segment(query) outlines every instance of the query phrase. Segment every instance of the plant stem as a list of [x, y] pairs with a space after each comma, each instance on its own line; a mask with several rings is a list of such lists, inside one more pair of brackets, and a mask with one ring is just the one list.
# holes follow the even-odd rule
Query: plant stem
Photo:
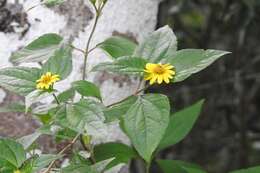
[[146, 163], [146, 173], [149, 173], [151, 163], [150, 165], [150, 163]]
[[54, 98], [58, 105], [60, 104], [60, 102], [58, 98], [54, 92], [53, 94], [52, 94]]
[[93, 27], [92, 28], [89, 38], [88, 38], [85, 50], [84, 60], [83, 71], [83, 75], [82, 79], [85, 80], [86, 76], [87, 58], [88, 60], [89, 50], [90, 44], [92, 39], [97, 26], [98, 20], [100, 16], [101, 11], [97, 10], [96, 11], [96, 15]]
[[[75, 144], [80, 135], [79, 133], [72, 141], [61, 150], [58, 154], [59, 155], [61, 155], [65, 153], [69, 148]], [[43, 173], [48, 173], [52, 170], [51, 169], [54, 165], [56, 160], [55, 160], [51, 162], [48, 167]]]

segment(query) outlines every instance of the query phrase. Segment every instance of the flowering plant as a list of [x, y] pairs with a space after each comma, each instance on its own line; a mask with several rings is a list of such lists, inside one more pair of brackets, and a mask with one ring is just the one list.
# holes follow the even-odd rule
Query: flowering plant
[[[39, 64], [40, 68], [18, 66], [0, 69], [0, 86], [12, 92], [25, 97], [25, 104], [15, 103], [1, 108], [1, 112], [25, 112], [41, 122], [41, 127], [32, 134], [15, 140], [6, 138], [0, 140], [0, 173], [28, 173], [41, 172], [46, 173], [51, 172], [100, 173], [104, 172], [118, 165], [134, 159], [143, 159], [148, 173], [152, 161], [156, 161], [165, 173], [179, 172], [192, 173], [203, 173], [202, 168], [185, 162], [172, 160], [156, 160], [156, 154], [160, 151], [181, 141], [191, 129], [199, 115], [204, 100], [199, 101], [193, 105], [176, 113], [170, 115], [170, 105], [167, 96], [159, 94], [143, 94], [142, 91], [151, 85], [156, 84], [181, 82], [193, 74], [202, 70], [224, 55], [230, 53], [225, 51], [192, 49], [177, 50], [177, 43], [175, 35], [168, 26], [163, 27], [152, 33], [137, 44], [129, 39], [117, 36], [109, 38], [91, 49], [90, 43], [94, 35], [98, 20], [105, 5], [106, 0], [90, 0], [96, 12], [95, 23], [89, 36], [85, 50], [81, 50], [73, 46], [70, 42], [66, 41], [59, 35], [51, 33], [43, 35], [12, 55], [10, 60], [17, 64], [28, 62], [35, 62]], [[112, 58], [111, 62], [101, 63], [94, 67], [92, 71], [104, 71], [137, 77], [141, 79], [140, 87], [131, 96], [111, 105], [104, 105], [102, 101], [102, 95], [98, 86], [91, 82], [86, 80], [86, 68], [89, 53], [96, 48], [100, 48]], [[130, 138], [131, 146], [116, 142], [105, 143], [93, 146], [93, 132], [100, 124], [104, 125], [118, 120], [121, 130]], [[72, 50], [79, 51], [84, 54], [84, 64], [82, 80], [73, 82], [70, 89], [62, 92], [55, 89], [55, 84], [67, 78], [72, 70]], [[43, 134], [53, 136], [60, 139], [69, 141], [67, 145], [55, 154], [34, 154], [35, 147], [34, 142]], [[62, 161], [65, 153], [73, 149], [73, 153], [69, 155], [69, 163], [65, 167], [55, 163], [59, 160]], [[39, 105], [39, 101], [47, 96], [52, 96], [54, 101], [49, 104]], [[63, 1], [47, 0], [44, 5], [55, 5]], [[76, 147], [75, 143], [80, 143], [82, 147]], [[80, 95], [80, 99], [75, 98], [76, 93]], [[145, 80], [149, 82], [144, 84]]]

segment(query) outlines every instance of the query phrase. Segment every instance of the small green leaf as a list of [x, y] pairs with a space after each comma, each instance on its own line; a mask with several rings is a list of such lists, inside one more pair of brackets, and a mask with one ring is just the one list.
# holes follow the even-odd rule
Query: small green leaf
[[95, 84], [88, 81], [82, 80], [81, 81], [77, 81], [72, 83], [73, 88], [79, 93], [83, 96], [89, 97], [87, 96], [94, 97], [95, 97], [101, 100], [102, 100], [102, 99], [101, 95], [100, 90]]
[[109, 62], [101, 63], [96, 66], [91, 70], [93, 71], [105, 71], [122, 74], [135, 75], [139, 75], [143, 73], [145, 66], [147, 62], [145, 59], [135, 57], [125, 56], [126, 57], [122, 57], [118, 58], [112, 62]]
[[167, 58], [169, 59], [166, 60], [173, 65], [175, 67], [176, 71], [176, 75], [174, 78], [174, 82], [179, 82], [184, 80], [193, 74], [198, 72], [204, 69], [218, 59], [224, 55], [225, 55], [231, 52], [229, 52], [216, 50], [212, 50], [192, 49], [184, 49], [177, 51], [177, 52], [176, 56]]
[[206, 173], [201, 167], [194, 164], [189, 163], [181, 161], [175, 160], [160, 160], [156, 161], [158, 162], [164, 173], [196, 173]]
[[8, 163], [17, 168], [21, 167], [21, 166], [26, 159], [26, 154], [24, 150], [22, 145], [12, 140], [8, 139], [0, 139], [0, 166], [1, 168], [1, 163], [5, 162]]
[[75, 95], [75, 91], [72, 87], [71, 89], [69, 89], [59, 94], [57, 97], [59, 101], [59, 102], [64, 103], [62, 102], [67, 102], [69, 100], [73, 100], [73, 99]]
[[0, 113], [24, 113], [25, 111], [25, 107], [24, 103], [11, 103], [13, 104], [2, 106], [0, 108]]
[[190, 132], [198, 117], [200, 113], [204, 100], [202, 100], [198, 102], [197, 103], [174, 114], [170, 117], [170, 121], [164, 137], [160, 143], [159, 148], [159, 149], [163, 149], [172, 145], [174, 145], [184, 139], [186, 135]]
[[54, 52], [58, 49], [59, 49], [59, 46], [62, 40], [62, 37], [58, 35], [53, 33], [48, 33], [50, 34], [46, 34], [38, 38], [32, 42], [24, 48], [18, 51], [11, 56], [10, 60], [15, 63], [30, 62], [41, 62], [48, 59], [49, 57], [53, 56]]
[[109, 169], [121, 163], [127, 163], [132, 159], [136, 157], [137, 157], [137, 155], [134, 151], [133, 149], [126, 145], [121, 143], [104, 143], [106, 144], [102, 144], [95, 146], [94, 151], [95, 158], [97, 162], [113, 158], [115, 158], [107, 165], [106, 169]]
[[40, 155], [38, 158], [35, 159], [33, 166], [33, 172], [39, 172], [44, 168], [50, 164], [51, 162], [56, 160], [62, 157], [61, 156], [61, 155], [45, 154]]
[[59, 48], [61, 49], [56, 50], [53, 56], [49, 58], [47, 62], [45, 63], [44, 64], [42, 68], [43, 73], [49, 72], [60, 75], [61, 78], [64, 79], [71, 73], [72, 69], [72, 49], [69, 45], [65, 44], [64, 44]]
[[83, 99], [77, 103], [73, 104], [69, 104], [67, 107], [67, 119], [69, 123], [71, 128], [75, 129], [77, 131], [83, 133], [85, 129], [89, 135], [98, 134], [101, 129], [105, 126], [104, 121], [103, 109], [104, 109], [102, 105], [97, 102], [94, 101], [89, 99]]
[[0, 86], [12, 92], [25, 96], [30, 93], [36, 89], [36, 80], [38, 80], [40, 76], [40, 69], [36, 68], [22, 67], [11, 67], [7, 68], [4, 68], [0, 70]]
[[175, 35], [172, 30], [169, 26], [165, 26], [152, 33], [140, 43], [136, 50], [134, 54], [135, 57], [141, 57], [146, 58], [149, 62], [156, 63], [157, 63], [167, 58], [172, 57], [176, 54], [177, 48], [177, 40]]
[[245, 169], [238, 170], [230, 172], [231, 173], [259, 173], [260, 171], [260, 166], [255, 166], [257, 167], [253, 167]]
[[114, 36], [107, 39], [98, 46], [100, 48], [111, 56], [111, 57], [115, 59], [121, 57], [125, 56], [129, 56], [133, 55], [133, 53], [136, 47], [136, 44], [128, 39], [122, 37], [116, 36]]
[[43, 3], [48, 6], [53, 6], [62, 4], [62, 3], [66, 1], [64, 0], [44, 0]]
[[94, 169], [90, 168], [92, 167], [86, 164], [74, 164], [72, 165], [71, 165], [62, 169], [61, 172], [62, 173], [97, 173]]
[[123, 122], [125, 130], [131, 141], [138, 152], [147, 162], [150, 162], [153, 153], [157, 147], [163, 137], [169, 122], [170, 105], [167, 97], [163, 95], [157, 94], [148, 94], [143, 96], [139, 96], [135, 103], [130, 107], [125, 116], [123, 116]]
[[132, 105], [136, 102], [137, 98], [138, 97], [131, 96], [133, 97], [130, 97], [122, 102], [119, 103], [108, 108], [104, 110], [104, 113], [106, 118], [106, 122], [111, 122], [116, 120], [120, 120], [126, 113]]
[[40, 133], [36, 131], [36, 132], [33, 133], [29, 135], [25, 136], [22, 137], [16, 140], [18, 142], [23, 145], [23, 148], [27, 150], [41, 135], [41, 133]]

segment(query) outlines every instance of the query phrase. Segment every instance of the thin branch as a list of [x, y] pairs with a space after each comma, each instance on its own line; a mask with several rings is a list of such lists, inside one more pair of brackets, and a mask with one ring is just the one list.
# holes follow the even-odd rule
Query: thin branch
[[83, 50], [74, 46], [75, 45], [70, 45], [70, 47], [84, 54], [84, 56], [86, 52]]
[[[75, 144], [80, 135], [79, 133], [72, 141], [61, 150], [58, 154], [59, 155], [61, 155], [65, 153], [69, 148]], [[49, 173], [54, 165], [56, 161], [57, 160], [55, 160], [51, 162], [48, 167], [43, 173]]]
[[60, 105], [60, 102], [58, 98], [54, 92], [53, 94], [52, 94], [54, 98], [58, 105]]

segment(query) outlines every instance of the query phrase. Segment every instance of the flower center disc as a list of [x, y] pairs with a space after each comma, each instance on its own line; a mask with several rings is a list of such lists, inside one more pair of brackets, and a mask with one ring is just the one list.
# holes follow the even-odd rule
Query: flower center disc
[[158, 65], [153, 69], [154, 73], [159, 74], [163, 74], [165, 71], [165, 69], [160, 65]]
[[43, 79], [43, 83], [44, 83], [48, 84], [51, 80], [51, 76], [45, 76]]

